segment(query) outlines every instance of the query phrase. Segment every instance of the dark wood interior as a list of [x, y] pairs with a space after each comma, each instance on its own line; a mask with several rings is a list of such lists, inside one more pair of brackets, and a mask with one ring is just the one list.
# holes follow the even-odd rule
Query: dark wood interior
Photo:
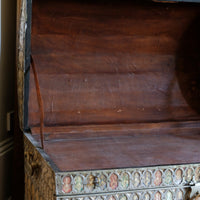
[[[166, 4], [143, 1], [97, 1], [33, 0], [32, 35], [32, 55], [37, 71], [44, 106], [45, 140], [45, 150], [61, 170], [73, 170], [111, 168], [171, 164], [191, 163], [200, 161], [200, 151], [198, 144], [200, 137], [200, 39], [200, 6], [191, 4]], [[35, 85], [32, 70], [30, 76], [29, 109], [29, 124], [35, 137], [38, 141], [38, 128], [40, 121]]]

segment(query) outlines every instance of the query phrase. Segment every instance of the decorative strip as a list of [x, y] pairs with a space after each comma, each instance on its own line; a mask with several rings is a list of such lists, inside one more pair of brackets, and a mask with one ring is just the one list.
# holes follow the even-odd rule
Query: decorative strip
[[102, 195], [102, 194], [82, 196], [78, 196], [62, 197], [57, 197], [57, 199], [55, 200], [182, 200], [186, 199], [187, 194], [187, 190], [186, 189], [174, 188], [168, 188], [170, 189], [151, 190], [145, 190], [130, 192], [115, 193], [105, 194]]
[[186, 186], [192, 183], [196, 183], [200, 182], [200, 164], [191, 164], [187, 165], [163, 166], [140, 168], [116, 169], [110, 170], [88, 171], [68, 172], [56, 173], [56, 195], [63, 195], [84, 194], [110, 192], [127, 191], [131, 191], [141, 189], [148, 189], [168, 187], [181, 187]]
[[24, 85], [25, 57], [25, 41], [27, 26], [27, 4], [26, 0], [19, 0], [18, 3], [18, 21], [17, 40], [17, 48], [18, 46], [17, 53], [17, 83], [18, 101], [19, 107], [18, 112], [20, 124], [21, 129], [23, 129], [23, 122], [24, 104]]

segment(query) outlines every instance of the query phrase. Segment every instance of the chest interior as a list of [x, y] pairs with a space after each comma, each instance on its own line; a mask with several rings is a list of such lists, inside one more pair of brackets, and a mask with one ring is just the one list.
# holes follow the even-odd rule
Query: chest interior
[[[44, 121], [44, 140], [45, 150], [56, 164], [62, 171], [73, 170], [100, 169], [174, 164], [193, 163], [200, 162], [200, 151], [199, 147], [200, 135], [200, 30], [200, 9], [198, 5], [188, 4], [168, 4], [140, 1], [91, 1], [34, 0], [32, 14], [31, 52], [39, 82], [40, 91], [43, 103]], [[40, 113], [33, 70], [30, 73], [28, 112], [29, 126], [34, 138], [39, 141]]]

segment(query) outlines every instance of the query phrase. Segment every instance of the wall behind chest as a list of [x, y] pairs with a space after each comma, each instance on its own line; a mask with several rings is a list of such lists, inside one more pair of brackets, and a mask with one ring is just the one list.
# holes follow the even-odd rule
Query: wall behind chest
[[11, 183], [12, 161], [12, 157], [13, 141], [12, 137], [8, 136], [6, 128], [6, 116], [7, 112], [14, 110], [14, 84], [15, 62], [15, 43], [16, 27], [15, 23], [16, 17], [16, 1], [10, 0], [0, 0], [0, 46], [1, 44], [0, 53], [0, 178], [1, 176], [0, 183], [0, 199], [9, 199], [11, 196]]

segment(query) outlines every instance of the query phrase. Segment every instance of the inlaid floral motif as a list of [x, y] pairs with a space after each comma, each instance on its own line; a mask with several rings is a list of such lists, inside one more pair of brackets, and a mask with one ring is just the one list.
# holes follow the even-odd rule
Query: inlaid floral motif
[[113, 196], [112, 196], [108, 199], [111, 200], [115, 200], [117, 199]]
[[160, 192], [156, 192], [156, 194], [154, 196], [154, 200], [161, 200], [162, 196]]
[[103, 198], [99, 196], [99, 197], [96, 198], [96, 200], [105, 200]]
[[144, 196], [144, 200], [150, 200], [151, 198], [151, 197], [149, 193], [146, 193]]
[[125, 190], [129, 185], [129, 181], [130, 183], [128, 172], [127, 174], [126, 172], [122, 174], [121, 177], [121, 185]]
[[133, 182], [134, 187], [138, 187], [140, 184], [141, 183], [140, 179], [140, 175], [137, 171], [134, 175], [133, 180], [134, 178], [134, 184]]
[[151, 173], [148, 171], [147, 170], [144, 174], [144, 182], [145, 186], [149, 186], [151, 183]]
[[168, 200], [173, 200], [173, 196], [172, 192], [168, 191], [167, 191], [165, 195], [165, 198], [163, 199]]
[[83, 189], [83, 180], [81, 176], [76, 176], [74, 180], [75, 181], [74, 186], [74, 187], [77, 192], [81, 192]]
[[139, 196], [136, 194], [133, 195], [133, 200], [139, 200]]
[[162, 182], [162, 173], [159, 169], [158, 171], [156, 171], [154, 180], [154, 184], [155, 186], [159, 186]]
[[87, 179], [87, 188], [90, 192], [91, 191], [94, 189], [95, 185], [94, 186], [95, 177], [93, 175], [89, 175], [89, 177]]
[[110, 184], [109, 184], [111, 189], [113, 189], [113, 190], [117, 188], [118, 186], [118, 177], [114, 172], [112, 175], [111, 173], [110, 180]]
[[193, 179], [193, 170], [190, 168], [186, 170], [186, 175], [185, 179], [188, 183], [189, 182]]
[[63, 184], [62, 191], [65, 193], [70, 193], [72, 191], [71, 178], [70, 176], [65, 176], [63, 179]]
[[102, 174], [102, 176], [101, 174], [98, 178], [98, 185], [103, 191], [107, 186], [107, 180], [106, 176]]
[[181, 169], [177, 169], [175, 173], [175, 181], [178, 185], [179, 184], [182, 182], [183, 176], [183, 171]]
[[195, 178], [196, 182], [200, 182], [200, 167], [196, 169], [195, 172]]
[[183, 193], [180, 189], [177, 193], [176, 198], [176, 200], [183, 200]]
[[169, 170], [168, 169], [165, 173], [165, 179], [164, 180], [165, 184], [169, 185], [173, 183], [173, 175], [171, 171]]
[[118, 199], [121, 200], [127, 200], [127, 197], [124, 195], [123, 195]]

